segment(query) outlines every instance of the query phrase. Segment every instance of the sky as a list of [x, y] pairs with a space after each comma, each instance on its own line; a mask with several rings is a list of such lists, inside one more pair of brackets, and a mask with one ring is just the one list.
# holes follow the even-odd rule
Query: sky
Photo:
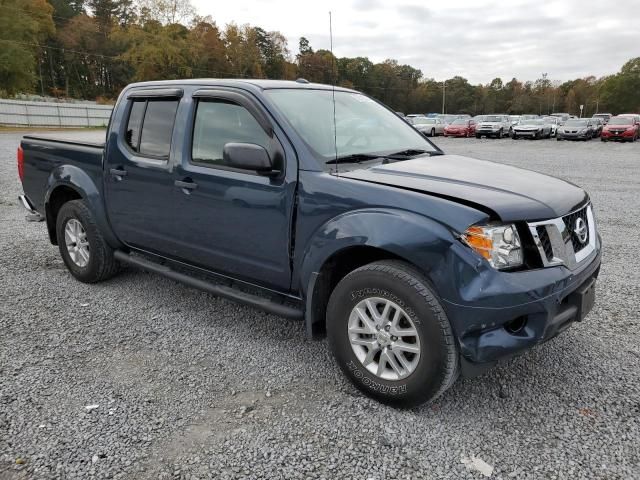
[[552, 81], [563, 81], [593, 75], [597, 77], [616, 73], [627, 60], [640, 55], [640, 0], [450, 0], [446, 1], [384, 0], [191, 0], [200, 15], [211, 15], [220, 27], [232, 22], [259, 26], [268, 31], [278, 30], [286, 37], [293, 56], [298, 52], [298, 41], [301, 36], [308, 38], [314, 50], [329, 49], [329, 10], [333, 17], [334, 54], [339, 57], [365, 56], [376, 63], [391, 58], [420, 69], [425, 77], [440, 80], [460, 74], [471, 82], [486, 84], [498, 76], [506, 82], [515, 77], [521, 80], [536, 80], [545, 72]]

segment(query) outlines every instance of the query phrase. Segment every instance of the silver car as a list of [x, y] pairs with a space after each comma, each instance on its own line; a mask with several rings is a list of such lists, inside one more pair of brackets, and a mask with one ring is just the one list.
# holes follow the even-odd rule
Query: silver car
[[545, 138], [551, 138], [551, 125], [542, 119], [537, 118], [535, 119], [526, 119], [522, 120], [515, 126], [513, 128], [512, 138], [516, 140], [523, 137], [536, 139]]
[[511, 123], [508, 115], [497, 115], [484, 115], [482, 121], [477, 124], [475, 136], [480, 139], [483, 136], [501, 138], [508, 135], [511, 129]]
[[435, 137], [435, 136], [444, 134], [444, 130], [445, 124], [440, 118], [435, 117], [419, 117], [417, 116], [409, 118], [409, 120], [415, 129], [427, 136]]

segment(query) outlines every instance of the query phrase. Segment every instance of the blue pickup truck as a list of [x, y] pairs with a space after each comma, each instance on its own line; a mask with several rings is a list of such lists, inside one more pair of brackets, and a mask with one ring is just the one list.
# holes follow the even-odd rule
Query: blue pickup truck
[[580, 187], [543, 174], [445, 153], [382, 104], [360, 92], [300, 81], [236, 80], [187, 80], [138, 83], [125, 88], [115, 105], [104, 144], [89, 144], [25, 136], [18, 150], [18, 168], [24, 191], [21, 201], [29, 211], [45, 220], [50, 241], [57, 246], [70, 273], [81, 282], [98, 282], [116, 274], [120, 265], [133, 265], [277, 315], [303, 320], [309, 338], [327, 336], [337, 364], [359, 389], [382, 402], [407, 407], [430, 401], [446, 390], [460, 374], [472, 377], [498, 362], [548, 340], [587, 315], [595, 302], [595, 284], [601, 261], [601, 244], [589, 196]]

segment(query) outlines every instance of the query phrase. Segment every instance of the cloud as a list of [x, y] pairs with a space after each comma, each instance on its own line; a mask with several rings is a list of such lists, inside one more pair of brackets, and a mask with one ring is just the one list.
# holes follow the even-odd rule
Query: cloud
[[244, 0], [242, 10], [237, 2], [216, 2], [215, 9], [208, 0], [193, 0], [200, 14], [211, 14], [221, 27], [230, 21], [261, 26], [267, 30], [278, 30], [286, 36], [293, 54], [297, 53], [298, 37], [306, 36], [314, 49], [329, 48], [327, 11], [333, 12], [334, 51], [338, 57], [364, 56], [375, 62], [391, 58], [420, 69], [426, 77], [441, 79], [461, 75], [473, 83], [488, 83], [497, 76], [508, 82], [513, 76], [524, 81], [537, 79], [544, 71], [553, 80], [566, 80], [590, 75], [601, 76], [617, 72], [626, 61], [639, 55], [637, 34], [640, 17], [640, 0], [625, 0], [624, 7], [601, 10], [594, 4], [587, 7], [584, 0], [565, 0], [551, 3], [538, 0], [459, 0], [452, 2], [427, 2], [419, 0], [326, 0], [302, 4], [293, 0], [272, 0], [268, 2]]

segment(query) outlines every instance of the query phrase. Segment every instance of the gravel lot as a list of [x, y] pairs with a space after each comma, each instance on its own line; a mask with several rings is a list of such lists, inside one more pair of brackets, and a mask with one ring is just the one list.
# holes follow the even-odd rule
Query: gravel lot
[[[449, 152], [499, 161], [563, 177], [591, 191], [605, 248], [596, 306], [589, 318], [550, 342], [475, 379], [460, 381], [433, 405], [410, 411], [394, 410], [361, 396], [342, 376], [329, 355], [326, 342], [307, 342], [301, 323], [289, 321], [228, 302], [150, 274], [129, 269], [106, 283], [90, 286], [73, 280], [47, 237], [44, 223], [27, 223], [16, 199], [21, 190], [15, 167], [15, 152], [21, 133], [1, 133], [0, 148], [0, 478], [437, 478], [472, 479], [485, 478], [469, 464], [474, 456], [494, 467], [491, 479], [640, 479], [640, 266], [638, 259], [640, 196], [640, 144], [618, 144], [466, 139], [436, 139], [436, 143]], [[100, 131], [65, 133], [81, 139], [96, 139]]]

